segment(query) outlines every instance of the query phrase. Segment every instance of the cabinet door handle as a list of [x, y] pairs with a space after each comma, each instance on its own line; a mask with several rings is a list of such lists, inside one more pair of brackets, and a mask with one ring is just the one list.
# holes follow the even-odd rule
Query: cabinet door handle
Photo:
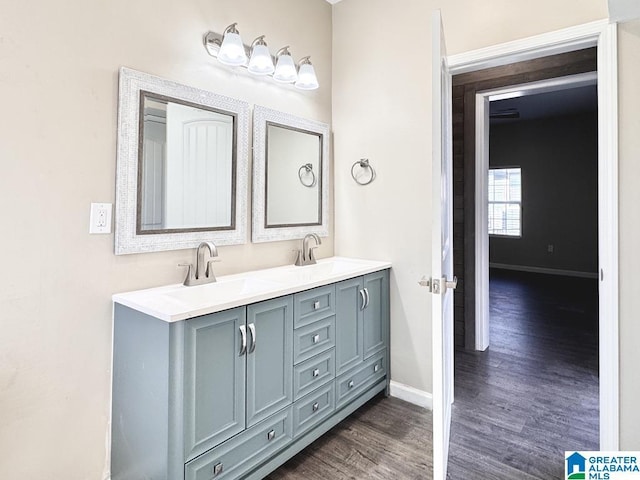
[[246, 329], [244, 325], [242, 325], [239, 327], [241, 334], [241, 347], [239, 355], [241, 356], [245, 354], [246, 352], [247, 346], [247, 342]]
[[364, 291], [366, 299], [366, 304], [365, 302], [364, 308], [366, 308], [368, 307], [370, 302], [370, 298], [369, 293], [367, 288], [365, 286]]
[[252, 340], [248, 353], [252, 353], [255, 351], [256, 345], [256, 329], [255, 324], [251, 323], [250, 325], [249, 323], [249, 329], [251, 334]]
[[360, 310], [364, 310], [366, 306], [366, 295], [364, 289], [360, 289], [359, 292], [361, 297], [362, 303], [360, 309]]

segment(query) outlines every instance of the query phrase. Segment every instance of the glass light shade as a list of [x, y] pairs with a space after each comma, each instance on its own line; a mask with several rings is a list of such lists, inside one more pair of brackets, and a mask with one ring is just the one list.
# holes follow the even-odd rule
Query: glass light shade
[[284, 83], [292, 83], [296, 81], [298, 76], [294, 62], [290, 54], [281, 54], [278, 58], [273, 77], [277, 82]]
[[313, 90], [318, 89], [319, 85], [315, 72], [313, 65], [310, 63], [304, 63], [300, 65], [298, 75], [298, 79], [295, 84], [296, 88], [304, 90]]
[[249, 61], [248, 70], [251, 73], [257, 75], [268, 75], [274, 72], [274, 66], [272, 58], [267, 46], [258, 44], [253, 47], [251, 57]]
[[242, 40], [238, 33], [226, 32], [217, 57], [220, 62], [226, 65], [233, 66], [240, 66], [246, 64], [247, 58]]

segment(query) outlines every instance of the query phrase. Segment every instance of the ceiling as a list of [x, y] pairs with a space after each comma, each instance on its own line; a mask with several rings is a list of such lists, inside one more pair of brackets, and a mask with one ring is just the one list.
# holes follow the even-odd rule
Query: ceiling
[[511, 111], [515, 109], [521, 115], [516, 119], [491, 119], [491, 123], [504, 123], [537, 119], [597, 111], [597, 85], [590, 85], [566, 89], [494, 101], [490, 102], [490, 114]]

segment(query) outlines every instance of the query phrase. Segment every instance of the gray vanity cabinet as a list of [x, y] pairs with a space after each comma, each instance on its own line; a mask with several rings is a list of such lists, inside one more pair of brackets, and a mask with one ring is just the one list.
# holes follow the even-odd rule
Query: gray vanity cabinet
[[369, 274], [363, 277], [363, 285], [367, 302], [363, 311], [363, 358], [367, 359], [383, 348], [388, 343], [389, 333], [389, 270]]
[[389, 282], [388, 269], [360, 277], [339, 282], [336, 286], [336, 375], [340, 375], [357, 366], [383, 348], [388, 342], [389, 306]]
[[363, 277], [345, 280], [336, 284], [336, 325], [336, 375], [339, 375], [362, 362], [363, 357], [363, 318], [362, 310], [366, 301], [363, 288]]
[[293, 301], [291, 295], [247, 306], [248, 337], [247, 358], [247, 403], [246, 410], [247, 428], [292, 403], [293, 389], [292, 383], [293, 379]]
[[117, 303], [114, 307], [114, 351], [111, 479], [116, 480], [259, 480], [336, 425], [377, 394], [389, 388], [389, 270], [384, 270], [351, 279], [215, 313], [173, 322], [168, 322]]
[[184, 321], [184, 410], [185, 460], [189, 460], [203, 453], [245, 429], [245, 389], [246, 379], [245, 356], [240, 354], [242, 340], [241, 333], [246, 323], [246, 307], [241, 307]]
[[185, 446], [185, 460], [190, 460], [292, 403], [292, 342], [293, 316], [292, 299], [288, 296], [185, 321], [184, 416]]

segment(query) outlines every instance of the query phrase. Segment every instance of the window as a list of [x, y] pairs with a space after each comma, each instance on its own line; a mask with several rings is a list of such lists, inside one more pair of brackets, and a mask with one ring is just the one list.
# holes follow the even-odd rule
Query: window
[[489, 232], [490, 235], [510, 236], [517, 237], [521, 236], [522, 227], [521, 214], [521, 168], [498, 168], [489, 170], [489, 180], [488, 184], [489, 202], [488, 206]]

